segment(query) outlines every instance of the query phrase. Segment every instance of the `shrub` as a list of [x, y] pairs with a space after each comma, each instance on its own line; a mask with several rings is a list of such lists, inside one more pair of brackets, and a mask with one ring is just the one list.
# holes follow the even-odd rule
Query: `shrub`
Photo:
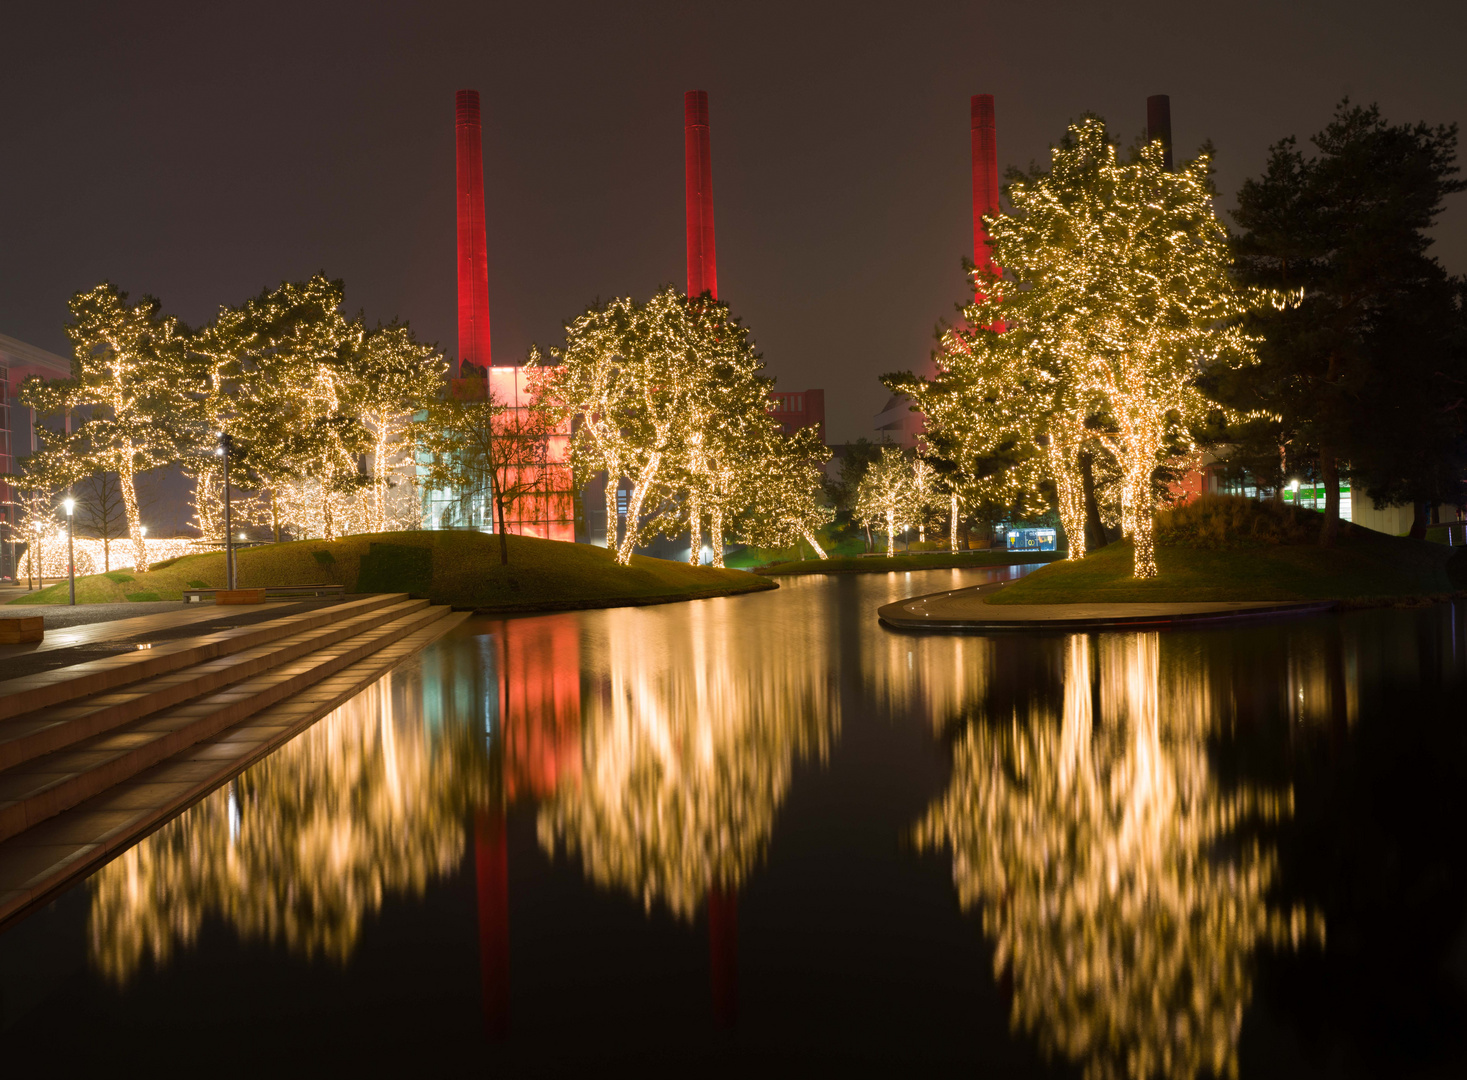
[[[1189, 504], [1171, 508], [1158, 514], [1156, 521], [1156, 541], [1161, 545], [1213, 549], [1312, 544], [1318, 541], [1322, 518], [1319, 512], [1268, 501], [1257, 501], [1240, 496], [1207, 494]], [[1351, 526], [1341, 522], [1342, 536]]]

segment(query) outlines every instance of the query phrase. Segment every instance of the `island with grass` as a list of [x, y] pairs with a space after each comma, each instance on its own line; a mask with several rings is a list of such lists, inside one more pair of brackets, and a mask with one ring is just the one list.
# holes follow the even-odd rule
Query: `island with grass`
[[[499, 538], [474, 531], [407, 531], [353, 536], [333, 541], [309, 540], [246, 547], [236, 551], [238, 588], [317, 584], [340, 584], [347, 593], [404, 592], [427, 597], [435, 603], [486, 612], [525, 612], [652, 604], [775, 589], [775, 583], [743, 571], [692, 566], [686, 563], [636, 556], [624, 567], [604, 548], [516, 535], [508, 536], [509, 563], [501, 563]], [[78, 603], [180, 600], [185, 589], [222, 588], [225, 584], [224, 553], [216, 551], [178, 557], [154, 564], [145, 574], [127, 570], [79, 577], [76, 582]], [[68, 604], [68, 585], [64, 581], [13, 600], [12, 604]]]
[[1133, 554], [1129, 542], [1112, 543], [1080, 560], [1054, 563], [994, 592], [986, 601], [992, 605], [1335, 600], [1348, 607], [1441, 600], [1467, 588], [1467, 549], [1388, 535], [1343, 522], [1333, 545], [1319, 544], [1321, 515], [1314, 511], [1236, 497], [1211, 495], [1158, 514], [1156, 531], [1157, 577], [1140, 581], [1133, 576]]

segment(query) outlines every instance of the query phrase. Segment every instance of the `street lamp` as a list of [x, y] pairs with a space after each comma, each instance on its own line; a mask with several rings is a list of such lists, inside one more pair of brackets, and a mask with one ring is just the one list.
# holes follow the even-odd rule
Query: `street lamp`
[[231, 498], [229, 472], [230, 453], [232, 449], [232, 440], [229, 433], [221, 430], [218, 434], [219, 444], [215, 454], [223, 458], [224, 498], [224, 527], [227, 589], [232, 590], [236, 589], [236, 575], [233, 554], [233, 539], [231, 529]]
[[73, 498], [68, 497], [63, 500], [63, 504], [66, 516], [68, 549], [69, 600], [70, 606], [75, 606], [76, 602], [74, 553], [72, 524], [75, 502]]

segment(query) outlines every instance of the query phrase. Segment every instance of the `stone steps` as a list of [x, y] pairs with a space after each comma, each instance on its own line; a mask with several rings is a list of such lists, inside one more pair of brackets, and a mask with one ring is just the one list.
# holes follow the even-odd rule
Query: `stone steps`
[[407, 600], [380, 606], [355, 614], [347, 612], [336, 621], [283, 636], [261, 645], [235, 650], [193, 665], [138, 680], [123, 687], [59, 705], [38, 708], [0, 721], [0, 772], [183, 701], [219, 689], [427, 606], [428, 600]]
[[[53, 706], [30, 710], [0, 724], [14, 733], [10, 746], [32, 750], [59, 742], [55, 749], [28, 756], [13, 748], [15, 763], [0, 771], [0, 841], [9, 839], [347, 668], [399, 640], [442, 620], [450, 610], [399, 597], [342, 614], [346, 604], [327, 610], [338, 617], [322, 622], [315, 611], [279, 621], [309, 624], [294, 635], [272, 625], [269, 642], [248, 644], [260, 626], [239, 629], [248, 632], [208, 646], [229, 651], [183, 668], [131, 681], [123, 691], [108, 688], [63, 708]], [[127, 674], [145, 671], [145, 665], [132, 665]], [[196, 650], [185, 648], [175, 655], [192, 655]], [[94, 666], [89, 662], [61, 672]]]
[[216, 630], [193, 637], [158, 643], [143, 649], [0, 681], [0, 720], [96, 694], [222, 656], [408, 599], [407, 594], [382, 594], [243, 626]]
[[373, 684], [393, 668], [470, 617], [468, 613], [448, 613], [446, 608], [437, 610], [442, 616], [313, 684], [92, 797], [0, 843], [0, 926], [20, 918], [138, 841], [142, 837]]

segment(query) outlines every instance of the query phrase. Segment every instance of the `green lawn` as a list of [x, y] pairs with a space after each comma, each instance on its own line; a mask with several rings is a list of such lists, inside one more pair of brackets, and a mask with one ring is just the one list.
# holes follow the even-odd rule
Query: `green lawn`
[[1062, 562], [1042, 568], [996, 593], [989, 604], [1028, 604], [1106, 602], [1338, 599], [1371, 601], [1441, 596], [1455, 590], [1447, 565], [1453, 549], [1355, 528], [1346, 530], [1335, 547], [1323, 549], [1313, 544], [1258, 545], [1219, 549], [1167, 546], [1157, 547], [1158, 578], [1139, 582], [1132, 575], [1132, 551], [1129, 543], [1114, 543], [1077, 562]]
[[923, 569], [959, 568], [1014, 565], [1051, 562], [1064, 554], [1036, 552], [1020, 553], [987, 550], [951, 553], [941, 551], [866, 557], [832, 557], [826, 560], [815, 559], [777, 563], [759, 568], [756, 572], [762, 575], [788, 575], [842, 573], [882, 573]]
[[[415, 531], [354, 536], [331, 542], [311, 540], [247, 548], [237, 552], [239, 588], [324, 582], [343, 585], [347, 592], [410, 592], [429, 596], [435, 603], [485, 610], [550, 610], [684, 599], [769, 588], [772, 584], [742, 571], [713, 569], [634, 555], [629, 567], [618, 566], [604, 548], [517, 536], [509, 536], [510, 563], [502, 567], [498, 538], [476, 532]], [[225, 575], [223, 554], [212, 552], [165, 561], [144, 575], [124, 571], [78, 578], [77, 603], [180, 599], [185, 588], [222, 587]], [[14, 604], [66, 604], [68, 599], [67, 583], [63, 582], [10, 602]]]

